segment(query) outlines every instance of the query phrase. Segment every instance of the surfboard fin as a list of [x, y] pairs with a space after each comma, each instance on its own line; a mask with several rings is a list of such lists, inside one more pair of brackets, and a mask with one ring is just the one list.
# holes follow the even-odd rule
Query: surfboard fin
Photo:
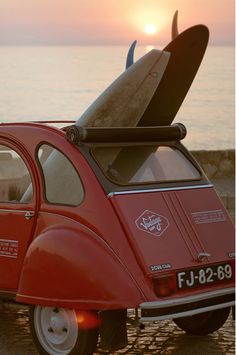
[[134, 51], [137, 43], [136, 39], [131, 45], [128, 52], [126, 62], [126, 69], [128, 69], [134, 62]]
[[177, 10], [174, 15], [173, 17], [172, 24], [172, 40], [174, 40], [178, 35], [179, 34], [178, 29], [178, 10]]

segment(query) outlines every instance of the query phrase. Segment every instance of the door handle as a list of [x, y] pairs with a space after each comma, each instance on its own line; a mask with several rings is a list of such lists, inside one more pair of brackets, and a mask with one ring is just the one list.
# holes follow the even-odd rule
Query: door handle
[[204, 252], [200, 252], [198, 255], [198, 261], [203, 261], [204, 258], [208, 258], [212, 255], [210, 253]]
[[26, 220], [30, 220], [34, 215], [34, 212], [30, 211], [27, 211], [24, 216]]

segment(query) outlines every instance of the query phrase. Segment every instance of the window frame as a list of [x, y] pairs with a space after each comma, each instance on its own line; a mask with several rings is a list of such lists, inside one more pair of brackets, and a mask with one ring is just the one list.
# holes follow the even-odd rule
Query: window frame
[[0, 200], [0, 204], [7, 204], [21, 206], [28, 205], [26, 206], [31, 206], [35, 204], [36, 198], [36, 189], [34, 176], [32, 166], [30, 165], [28, 160], [32, 160], [30, 156], [29, 159], [26, 158], [26, 153], [29, 153], [24, 151], [23, 150], [18, 144], [16, 147], [16, 145], [2, 137], [0, 139], [0, 146], [4, 146], [15, 152], [23, 162], [24, 163], [29, 175], [30, 179], [30, 185], [32, 185], [32, 196], [30, 200], [26, 202], [25, 201], [21, 202], [21, 201], [10, 200], [4, 201]]
[[[37, 163], [38, 168], [39, 168], [42, 185], [42, 190], [43, 200], [49, 205], [60, 206], [64, 206], [72, 208], [75, 208], [79, 206], [84, 202], [86, 193], [85, 194], [85, 189], [83, 181], [75, 165], [68, 156], [65, 152], [64, 152], [57, 146], [46, 141], [41, 141], [37, 146], [35, 150], [35, 159]], [[77, 204], [76, 205], [72, 204], [56, 202], [52, 202], [47, 199], [45, 177], [42, 165], [39, 158], [39, 153], [38, 155], [40, 148], [44, 145], [46, 145], [55, 149], [63, 155], [69, 162], [73, 168], [77, 175], [80, 181], [83, 194], [81, 201]]]

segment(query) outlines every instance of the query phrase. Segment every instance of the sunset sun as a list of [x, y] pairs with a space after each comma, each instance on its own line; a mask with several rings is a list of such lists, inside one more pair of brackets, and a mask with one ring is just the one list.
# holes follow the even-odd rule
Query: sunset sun
[[146, 34], [151, 35], [155, 34], [157, 32], [157, 28], [155, 24], [148, 23], [150, 24], [146, 24], [144, 27], [144, 30]]

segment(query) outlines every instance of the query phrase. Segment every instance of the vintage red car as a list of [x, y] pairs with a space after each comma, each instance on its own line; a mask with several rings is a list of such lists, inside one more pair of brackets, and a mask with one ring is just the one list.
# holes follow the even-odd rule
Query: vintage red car
[[61, 130], [56, 124], [34, 123], [7, 123], [0, 126], [0, 298], [30, 305], [30, 323], [33, 337], [41, 354], [62, 355], [72, 354], [89, 355], [95, 351], [99, 332], [101, 337], [100, 346], [111, 351], [127, 345], [126, 323], [127, 309], [136, 309], [140, 323], [171, 318], [181, 328], [190, 334], [203, 335], [216, 331], [224, 324], [234, 303], [234, 228], [229, 216], [211, 184], [196, 161], [181, 142], [186, 132], [180, 123], [167, 127], [105, 128], [82, 128], [74, 126], [67, 122]]

